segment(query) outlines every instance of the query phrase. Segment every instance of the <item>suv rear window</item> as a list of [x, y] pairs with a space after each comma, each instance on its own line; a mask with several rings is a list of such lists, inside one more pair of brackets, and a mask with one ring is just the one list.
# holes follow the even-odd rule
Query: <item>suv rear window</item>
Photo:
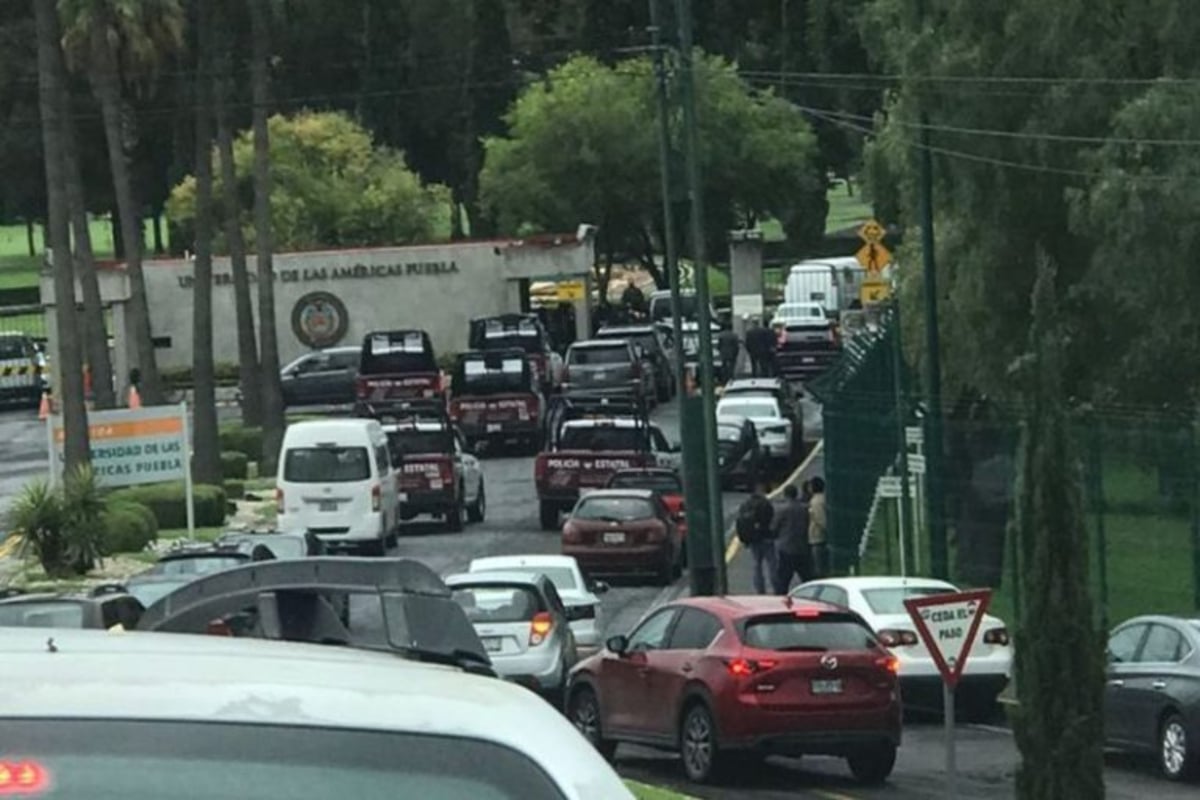
[[625, 522], [652, 519], [657, 516], [653, 505], [645, 499], [634, 497], [598, 497], [596, 498], [585, 498], [576, 509], [573, 515], [578, 520]]
[[332, 483], [365, 481], [371, 478], [370, 456], [366, 447], [330, 447], [291, 448], [287, 451], [284, 468], [284, 480], [293, 483]]
[[[257, 800], [323, 800], [332, 796], [360, 798], [409, 797], [425, 800], [562, 800], [564, 796], [539, 765], [523, 754], [494, 743], [459, 736], [240, 723], [89, 720], [3, 720], [0, 754], [6, 761], [32, 762], [42, 770], [46, 784], [60, 800], [90, 800], [98, 796], [138, 800], [157, 800], [169, 796], [194, 800], [225, 800], [232, 797], [253, 797]], [[7, 758], [15, 749], [21, 758]]]
[[82, 605], [76, 602], [47, 600], [46, 602], [25, 602], [0, 605], [0, 627], [42, 627], [65, 628], [83, 628], [84, 613]]
[[628, 364], [631, 360], [629, 350], [622, 339], [620, 343], [615, 343], [611, 346], [601, 347], [573, 348], [569, 355], [569, 364], [573, 366], [590, 366]]
[[740, 637], [746, 646], [775, 651], [845, 651], [874, 649], [878, 647], [872, 632], [853, 617], [844, 614], [825, 613], [815, 617], [801, 617], [794, 614], [780, 614], [754, 617], [743, 621], [738, 627]]
[[899, 615], [908, 614], [904, 602], [907, 598], [916, 598], [933, 596], [950, 593], [955, 591], [948, 587], [913, 586], [862, 590], [862, 594], [867, 603], [875, 614]]
[[616, 474], [609, 483], [611, 488], [640, 489], [646, 489], [662, 493], [675, 494], [682, 494], [682, 487], [680, 481], [676, 476], [664, 473], [637, 473], [635, 474]]
[[453, 451], [453, 437], [451, 433], [443, 430], [425, 431], [415, 430], [401, 430], [387, 433], [390, 449], [395, 458], [402, 458], [407, 455], [422, 454], [445, 454]]
[[463, 609], [471, 623], [509, 623], [530, 621], [542, 609], [537, 594], [528, 587], [517, 585], [487, 584], [471, 586], [455, 586], [452, 590], [453, 598]]

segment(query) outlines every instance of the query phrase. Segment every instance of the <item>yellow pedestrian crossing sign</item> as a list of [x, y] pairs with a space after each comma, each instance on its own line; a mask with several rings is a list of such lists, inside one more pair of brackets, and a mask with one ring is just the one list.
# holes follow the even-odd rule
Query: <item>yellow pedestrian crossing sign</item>
[[876, 275], [891, 262], [892, 257], [890, 252], [883, 244], [867, 242], [857, 251], [856, 257], [860, 264], [872, 275]]
[[886, 301], [890, 297], [891, 289], [890, 284], [885, 281], [866, 281], [860, 285], [860, 301], [863, 306], [874, 304]]
[[882, 242], [886, 235], [886, 229], [877, 221], [872, 219], [863, 224], [858, 231], [859, 237], [865, 242], [869, 244], [878, 244]]

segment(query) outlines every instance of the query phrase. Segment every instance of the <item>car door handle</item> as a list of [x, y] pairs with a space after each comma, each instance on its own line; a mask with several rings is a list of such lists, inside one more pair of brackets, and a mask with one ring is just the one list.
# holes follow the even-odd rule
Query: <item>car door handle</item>
[[1155, 690], [1162, 690], [1166, 688], [1166, 682], [1161, 680], [1152, 682], [1152, 688]]
[[1117, 688], [1122, 688], [1124, 685], [1124, 681], [1120, 679], [1114, 679], [1108, 681], [1108, 685]]

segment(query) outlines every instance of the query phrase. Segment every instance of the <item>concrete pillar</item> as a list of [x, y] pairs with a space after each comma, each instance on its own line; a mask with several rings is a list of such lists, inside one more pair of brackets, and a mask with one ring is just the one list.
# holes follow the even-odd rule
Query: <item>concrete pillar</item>
[[504, 300], [505, 312], [510, 313], [517, 313], [522, 312], [523, 308], [522, 299], [522, 294], [524, 290], [527, 297], [527, 283], [519, 279], [510, 279], [505, 282], [505, 298]]
[[576, 341], [582, 341], [590, 338], [592, 333], [592, 293], [594, 289], [593, 277], [590, 272], [581, 278], [585, 286], [582, 299], [574, 301], [576, 336]]
[[763, 235], [759, 229], [732, 231], [729, 235], [733, 329], [741, 338], [745, 331], [744, 316], [748, 314], [761, 319], [764, 311], [763, 292]]
[[124, 391], [128, 384], [129, 371], [132, 365], [131, 358], [136, 359], [136, 354], [131, 354], [132, 341], [129, 336], [128, 325], [128, 316], [125, 302], [115, 302], [110, 307], [113, 341], [112, 361], [114, 373], [114, 386], [120, 403]]

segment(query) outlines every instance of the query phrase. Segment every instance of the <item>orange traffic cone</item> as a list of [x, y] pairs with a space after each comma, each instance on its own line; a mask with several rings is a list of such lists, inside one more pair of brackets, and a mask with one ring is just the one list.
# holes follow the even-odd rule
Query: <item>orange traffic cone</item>
[[52, 412], [49, 392], [43, 392], [39, 408], [39, 420], [47, 420]]
[[130, 386], [128, 397], [128, 407], [130, 410], [134, 410], [142, 408], [142, 402], [136, 386]]

